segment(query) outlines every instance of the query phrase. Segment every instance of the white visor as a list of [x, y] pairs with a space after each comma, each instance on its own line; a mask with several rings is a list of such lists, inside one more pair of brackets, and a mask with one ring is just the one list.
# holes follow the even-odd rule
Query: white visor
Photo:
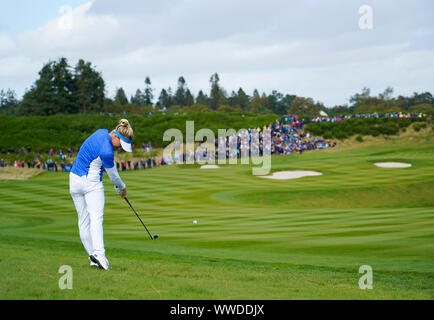
[[116, 130], [112, 131], [117, 135], [120, 140], [121, 144], [123, 150], [127, 152], [132, 152], [132, 148], [131, 144], [132, 140], [129, 140], [123, 136]]
[[127, 152], [132, 152], [132, 148], [131, 144], [128, 143], [122, 140], [120, 140], [121, 144], [123, 150]]

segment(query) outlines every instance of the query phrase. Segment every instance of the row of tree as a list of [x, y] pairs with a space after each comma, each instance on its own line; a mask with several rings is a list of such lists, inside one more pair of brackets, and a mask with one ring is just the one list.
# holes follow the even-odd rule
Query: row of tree
[[330, 115], [373, 112], [426, 111], [434, 111], [434, 98], [430, 92], [416, 93], [409, 97], [400, 96], [396, 98], [392, 97], [393, 89], [389, 87], [377, 96], [371, 96], [370, 89], [366, 88], [351, 97], [347, 105], [326, 108], [322, 102], [315, 102], [312, 98], [280, 93], [274, 89], [270, 94], [260, 93], [256, 88], [251, 97], [241, 88], [228, 94], [220, 84], [220, 79], [217, 73], [213, 74], [209, 81], [210, 89], [208, 94], [201, 89], [196, 96], [191, 92], [184, 77], [179, 77], [176, 89], [174, 93], [171, 87], [162, 89], [159, 95], [155, 98], [150, 77], [146, 77], [144, 88], [136, 90], [135, 94], [128, 98], [123, 88], [118, 88], [113, 98], [107, 97], [105, 93], [105, 83], [100, 72], [96, 71], [90, 62], [79, 60], [75, 67], [70, 66], [66, 58], [61, 58], [57, 61], [51, 61], [44, 65], [35, 83], [25, 93], [22, 100], [18, 100], [14, 91], [10, 89], [0, 91], [0, 114], [19, 115], [41, 115], [91, 113], [131, 113], [142, 114], [157, 110], [167, 110], [206, 111], [210, 110], [237, 111], [259, 113], [291, 114], [317, 116], [322, 110]]
[[385, 89], [385, 91], [377, 96], [371, 96], [370, 89], [365, 87], [360, 94], [356, 94], [350, 98], [350, 106], [352, 112], [359, 113], [384, 112], [401, 112], [399, 111], [420, 112], [433, 111], [434, 102], [434, 98], [430, 92], [417, 93], [413, 93], [413, 95], [408, 97], [400, 95], [396, 98], [393, 97], [393, 88], [389, 87]]
[[[174, 92], [171, 87], [162, 89], [154, 105], [153, 102], [154, 96], [150, 78], [146, 77], [144, 90], [137, 89], [135, 95], [128, 99], [123, 88], [118, 88], [112, 102], [116, 105], [120, 105], [126, 108], [133, 106], [143, 107], [150, 106], [162, 109], [182, 109], [199, 110], [197, 111], [212, 110], [243, 111], [257, 113], [268, 113], [285, 114], [292, 103], [297, 97], [294, 95], [284, 95], [274, 90], [268, 97], [264, 92], [261, 96], [256, 88], [251, 97], [240, 87], [237, 92], [233, 91], [229, 96], [224, 88], [220, 84], [219, 74], [215, 73], [210, 77], [210, 90], [209, 95], [200, 89], [196, 97], [195, 97], [188, 87], [184, 76], [179, 77], [177, 87]], [[308, 102], [325, 110], [325, 106], [319, 103], [315, 104], [311, 98]], [[110, 105], [110, 100], [106, 102]]]

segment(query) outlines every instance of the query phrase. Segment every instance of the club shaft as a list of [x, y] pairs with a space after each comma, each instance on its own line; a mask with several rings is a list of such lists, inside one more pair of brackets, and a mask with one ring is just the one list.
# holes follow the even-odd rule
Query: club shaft
[[137, 217], [140, 221], [147, 232], [151, 239], [151, 240], [155, 240], [154, 239], [144, 223], [143, 222], [140, 217], [135, 210], [127, 198], [125, 196], [125, 200], [129, 205]]

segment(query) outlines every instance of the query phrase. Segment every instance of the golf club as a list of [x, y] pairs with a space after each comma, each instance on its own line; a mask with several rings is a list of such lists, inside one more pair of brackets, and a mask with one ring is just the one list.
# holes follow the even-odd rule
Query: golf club
[[151, 234], [139, 216], [127, 198], [126, 197], [124, 198], [127, 203], [128, 203], [131, 208], [142, 224], [149, 235], [152, 241], [153, 240], [154, 240], [158, 238], [159, 236], [156, 234], [152, 236]]

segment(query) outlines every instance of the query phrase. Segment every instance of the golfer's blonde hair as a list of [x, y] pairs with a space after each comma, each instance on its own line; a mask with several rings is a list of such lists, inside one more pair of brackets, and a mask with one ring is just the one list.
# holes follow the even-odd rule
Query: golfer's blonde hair
[[116, 129], [121, 135], [130, 140], [133, 140], [134, 136], [133, 130], [127, 119], [121, 119], [118, 126], [117, 125]]

